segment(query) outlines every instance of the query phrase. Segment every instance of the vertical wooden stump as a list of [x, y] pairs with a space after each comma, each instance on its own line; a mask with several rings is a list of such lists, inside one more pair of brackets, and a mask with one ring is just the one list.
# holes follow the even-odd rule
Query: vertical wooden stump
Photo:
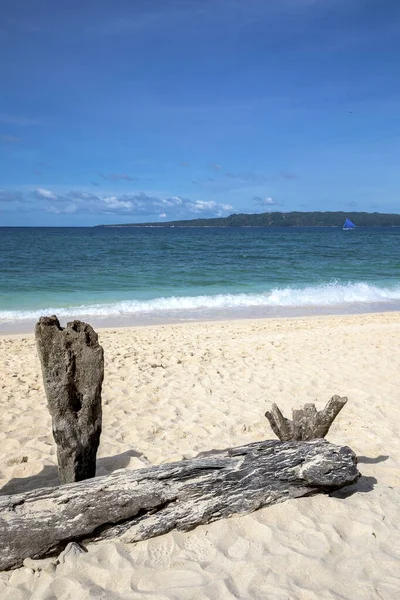
[[305, 404], [302, 409], [292, 409], [293, 421], [285, 418], [277, 405], [273, 404], [271, 410], [266, 412], [265, 415], [269, 421], [273, 431], [281, 441], [308, 441], [325, 437], [334, 420], [343, 407], [347, 402], [347, 397], [342, 397], [335, 395], [329, 401], [322, 411], [317, 411], [315, 404]]
[[98, 342], [98, 336], [91, 326], [80, 321], [69, 322], [66, 328], [62, 329], [56, 316], [41, 317], [35, 328], [36, 341], [41, 364], [45, 391], [52, 420], [53, 435], [57, 446], [59, 476], [61, 483], [77, 482], [95, 476], [97, 451], [100, 439], [102, 420], [101, 393], [104, 371], [104, 362], [103, 349]]

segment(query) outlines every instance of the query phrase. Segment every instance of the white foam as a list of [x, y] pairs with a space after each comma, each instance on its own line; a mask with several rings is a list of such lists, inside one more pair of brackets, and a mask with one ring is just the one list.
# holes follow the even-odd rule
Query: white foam
[[218, 294], [214, 295], [161, 297], [149, 300], [131, 300], [105, 304], [98, 304], [63, 307], [45, 307], [35, 310], [6, 310], [0, 311], [0, 322], [10, 322], [36, 319], [44, 315], [56, 314], [60, 317], [78, 317], [83, 316], [106, 317], [155, 313], [161, 313], [173, 311], [199, 311], [206, 309], [234, 309], [258, 307], [318, 307], [363, 303], [391, 302], [400, 300], [400, 285], [393, 287], [381, 287], [359, 282], [350, 282], [345, 284], [335, 281], [330, 283], [300, 288], [296, 287], [277, 288], [263, 293]]

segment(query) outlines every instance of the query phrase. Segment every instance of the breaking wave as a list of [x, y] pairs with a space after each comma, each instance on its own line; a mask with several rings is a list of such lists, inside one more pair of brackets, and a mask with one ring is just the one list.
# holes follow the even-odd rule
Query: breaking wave
[[83, 304], [79, 306], [61, 307], [45, 307], [34, 310], [0, 310], [0, 322], [20, 321], [37, 319], [43, 315], [56, 314], [60, 317], [69, 317], [73, 318], [85, 316], [102, 317], [113, 317], [170, 313], [176, 311], [187, 311], [195, 314], [201, 310], [240, 309], [260, 307], [319, 307], [341, 305], [350, 305], [356, 303], [383, 303], [400, 301], [400, 285], [393, 287], [380, 287], [366, 283], [356, 282], [344, 284], [337, 282], [332, 282], [327, 284], [305, 287], [291, 287], [277, 288], [261, 293], [247, 293], [192, 296], [178, 296], [162, 297], [146, 300], [127, 300], [101, 304]]

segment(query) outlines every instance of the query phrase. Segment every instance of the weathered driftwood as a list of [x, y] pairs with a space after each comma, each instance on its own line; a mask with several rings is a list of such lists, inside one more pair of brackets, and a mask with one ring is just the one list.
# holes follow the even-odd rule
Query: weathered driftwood
[[329, 401], [324, 409], [318, 412], [314, 404], [305, 404], [302, 409], [293, 409], [293, 420], [291, 421], [284, 417], [277, 405], [273, 404], [270, 413], [268, 410], [265, 414], [269, 421], [273, 431], [281, 441], [307, 441], [322, 438], [326, 436], [332, 423], [340, 411], [347, 402], [348, 398], [335, 395]]
[[57, 316], [41, 317], [35, 328], [36, 341], [41, 363], [45, 390], [52, 419], [53, 435], [56, 440], [60, 482], [71, 483], [95, 476], [96, 464], [96, 455], [100, 439], [102, 419], [101, 392], [104, 373], [103, 349], [99, 344], [97, 335], [90, 325], [77, 321], [70, 322], [65, 329], [61, 328]]
[[350, 448], [336, 446], [322, 440], [307, 443], [294, 442], [264, 441], [222, 451], [214, 451], [189, 460], [133, 471], [118, 471], [108, 476], [91, 479], [83, 482], [8, 496], [0, 496], [0, 569], [7, 569], [20, 566], [26, 557], [39, 558], [59, 552], [70, 541], [96, 541], [122, 535], [122, 541], [138, 541], [168, 532], [174, 528], [186, 531], [203, 524], [236, 514], [252, 512], [258, 508], [293, 498], [331, 491], [352, 483], [359, 477], [355, 455]]

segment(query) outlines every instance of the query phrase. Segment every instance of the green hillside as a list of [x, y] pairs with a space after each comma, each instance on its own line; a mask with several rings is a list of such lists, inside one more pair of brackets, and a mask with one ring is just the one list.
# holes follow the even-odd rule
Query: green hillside
[[286, 212], [268, 212], [259, 214], [233, 214], [227, 217], [211, 218], [200, 218], [189, 220], [180, 220], [165, 222], [133, 223], [128, 223], [109, 225], [101, 225], [97, 227], [141, 227], [150, 226], [169, 227], [173, 226], [180, 227], [259, 227], [304, 226], [323, 227], [342, 226], [346, 217], [350, 219], [359, 227], [370, 226], [400, 226], [400, 214], [393, 214], [358, 212]]

